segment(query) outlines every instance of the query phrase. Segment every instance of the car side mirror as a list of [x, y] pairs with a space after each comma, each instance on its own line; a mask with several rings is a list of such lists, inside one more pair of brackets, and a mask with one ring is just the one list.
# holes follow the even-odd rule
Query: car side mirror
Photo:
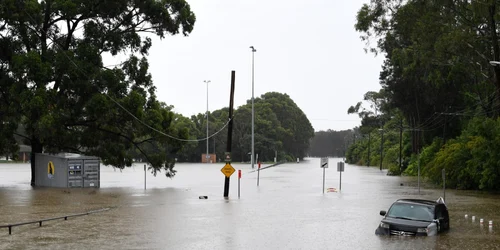
[[386, 211], [382, 210], [381, 209], [380, 214], [381, 216], [385, 216], [386, 215]]

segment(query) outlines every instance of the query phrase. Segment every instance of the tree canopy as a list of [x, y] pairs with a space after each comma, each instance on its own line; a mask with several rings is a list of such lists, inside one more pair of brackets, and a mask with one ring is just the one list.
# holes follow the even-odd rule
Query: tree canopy
[[[398, 165], [398, 157], [399, 140], [395, 140], [400, 132], [404, 143], [401, 147], [408, 165], [407, 174], [413, 174], [419, 160], [425, 175], [434, 181], [439, 182], [440, 168], [444, 167], [450, 173], [451, 183], [456, 187], [487, 189], [498, 189], [492, 182], [500, 180], [497, 176], [500, 166], [487, 159], [487, 155], [495, 153], [492, 144], [486, 143], [496, 140], [496, 129], [500, 103], [500, 52], [498, 32], [498, 26], [500, 18], [499, 2], [494, 0], [479, 0], [475, 1], [459, 0], [372, 0], [358, 11], [355, 28], [361, 35], [361, 39], [366, 41], [366, 50], [385, 57], [380, 76], [381, 90], [374, 95], [384, 100], [373, 107], [378, 113], [368, 112], [358, 104], [351, 107], [348, 113], [358, 113], [363, 120], [361, 130], [370, 131], [376, 128], [381, 128], [388, 137], [377, 139], [387, 151], [383, 161], [385, 165], [389, 167]], [[360, 143], [351, 147], [348, 153], [364, 148]], [[491, 133], [484, 133], [476, 128], [491, 128]], [[361, 161], [365, 150], [352, 160]], [[478, 174], [491, 176], [485, 179], [478, 178]], [[485, 152], [481, 154], [475, 153], [479, 148]], [[375, 120], [379, 123], [374, 125], [370, 120]], [[458, 164], [462, 159], [468, 163]], [[478, 120], [483, 120], [485, 124], [479, 124]]]
[[[280, 161], [293, 161], [297, 158], [304, 158], [307, 154], [311, 138], [314, 136], [314, 129], [303, 112], [287, 94], [270, 92], [254, 99], [255, 123], [254, 135], [255, 139], [255, 152], [258, 156], [259, 161], [273, 161], [275, 156]], [[237, 108], [234, 113], [232, 157], [232, 161], [246, 162], [250, 161], [251, 147], [251, 99], [246, 104]], [[209, 153], [215, 153], [220, 158], [226, 150], [227, 134], [227, 128], [223, 127], [228, 123], [228, 107], [209, 113], [209, 120]], [[206, 153], [206, 141], [201, 140], [197, 142], [191, 142], [177, 154], [180, 161], [200, 162], [201, 154]], [[191, 117], [192, 124], [196, 129], [190, 131], [190, 138], [206, 138], [206, 117], [203, 113]]]
[[[167, 176], [174, 176], [173, 162], [168, 153], [158, 148], [167, 146], [172, 153], [179, 150], [183, 144], [164, 135], [168, 134], [183, 138], [188, 136], [186, 128], [172, 128], [173, 112], [157, 100], [152, 77], [148, 72], [147, 53], [152, 44], [151, 36], [163, 37], [178, 34], [188, 35], [193, 29], [196, 17], [185, 0], [113, 0], [109, 1], [91, 0], [23, 0], [4, 0], [0, 5], [0, 106], [0, 152], [15, 151], [15, 136], [19, 136], [32, 147], [32, 157], [41, 152], [77, 152], [98, 156], [106, 163], [121, 168], [132, 165], [132, 151], [140, 151], [151, 165], [153, 173], [164, 169]], [[114, 56], [120, 53], [130, 54], [128, 58], [120, 65], [110, 68], [103, 65], [103, 56], [107, 54]], [[34, 182], [34, 158], [32, 158], [32, 186]], [[21, 126], [26, 130], [23, 134], [17, 133], [16, 129]]]

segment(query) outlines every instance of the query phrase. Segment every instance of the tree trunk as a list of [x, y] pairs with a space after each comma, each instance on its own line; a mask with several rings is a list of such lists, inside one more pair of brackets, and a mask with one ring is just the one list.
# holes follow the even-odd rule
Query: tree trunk
[[35, 173], [36, 159], [35, 155], [38, 153], [42, 153], [43, 147], [41, 143], [36, 139], [33, 139], [31, 145], [32, 148], [31, 153], [30, 161], [31, 167], [31, 186], [35, 186]]

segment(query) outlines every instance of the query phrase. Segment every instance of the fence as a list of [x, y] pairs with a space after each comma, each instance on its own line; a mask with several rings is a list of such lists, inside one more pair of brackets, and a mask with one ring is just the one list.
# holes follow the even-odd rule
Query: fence
[[26, 222], [11, 224], [4, 225], [0, 225], [0, 228], [8, 228], [10, 236], [12, 233], [12, 228], [18, 226], [26, 225], [30, 224], [34, 224], [38, 223], [41, 228], [43, 222], [51, 221], [56, 220], [62, 219], [66, 220], [71, 217], [75, 217], [93, 214], [93, 213], [97, 213], [107, 211], [111, 209], [109, 208], [104, 208], [102, 209], [94, 210], [82, 213], [74, 214], [63, 216], [38, 220], [37, 220]]

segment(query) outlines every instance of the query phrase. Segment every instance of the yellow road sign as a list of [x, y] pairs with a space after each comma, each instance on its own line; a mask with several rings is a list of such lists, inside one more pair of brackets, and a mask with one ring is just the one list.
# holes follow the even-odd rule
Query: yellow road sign
[[235, 171], [235, 169], [228, 163], [226, 163], [224, 167], [221, 170], [221, 171], [226, 177], [230, 177]]
[[51, 179], [52, 179], [55, 173], [55, 169], [54, 165], [52, 161], [49, 161], [48, 164], [48, 170], [47, 168], [48, 174], [48, 178]]

